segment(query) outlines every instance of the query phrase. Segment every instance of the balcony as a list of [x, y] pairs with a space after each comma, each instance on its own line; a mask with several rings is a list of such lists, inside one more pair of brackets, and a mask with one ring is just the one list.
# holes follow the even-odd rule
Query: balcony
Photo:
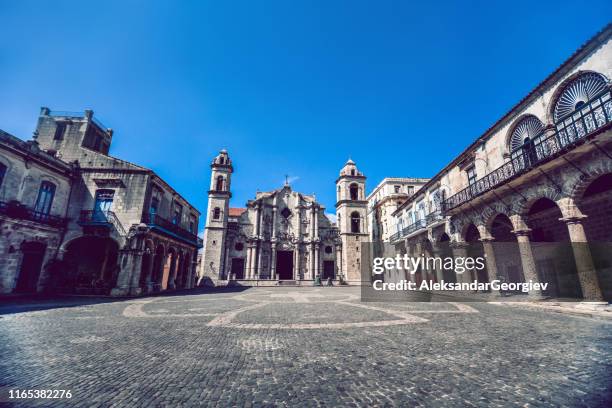
[[441, 211], [437, 210], [438, 211], [433, 211], [426, 215], [425, 218], [417, 220], [413, 223], [405, 227], [401, 230], [397, 232], [390, 237], [390, 241], [393, 242], [399, 239], [407, 236], [421, 229], [428, 227], [428, 226], [444, 219]]
[[104, 228], [115, 229], [119, 235], [123, 236], [127, 233], [113, 211], [105, 210], [85, 210], [81, 212], [78, 223], [82, 226], [89, 227], [100, 227]]
[[0, 201], [0, 214], [4, 215], [11, 218], [25, 220], [51, 226], [57, 228], [63, 228], [66, 226], [68, 219], [36, 211], [27, 207], [16, 201], [6, 202]]
[[197, 234], [191, 232], [156, 214], [145, 214], [142, 221], [151, 227], [159, 230], [176, 238], [186, 241], [191, 244], [196, 244], [200, 249], [203, 245], [203, 240], [197, 236]]
[[510, 160], [478, 180], [471, 185], [455, 194], [444, 201], [443, 208], [445, 212], [449, 211], [519, 176], [528, 172], [532, 169], [561, 155], [584, 142], [589, 136], [597, 131], [609, 126], [612, 121], [612, 100], [610, 90], [606, 90], [579, 109], [563, 118], [557, 123], [553, 134], [546, 136], [545, 132], [535, 137], [532, 147], [526, 149], [522, 147], [512, 152]]

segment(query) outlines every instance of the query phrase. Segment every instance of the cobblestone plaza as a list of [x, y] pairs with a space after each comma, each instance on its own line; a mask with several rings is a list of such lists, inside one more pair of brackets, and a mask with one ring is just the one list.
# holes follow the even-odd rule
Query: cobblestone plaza
[[193, 291], [128, 300], [87, 298], [49, 298], [0, 307], [0, 368], [3, 404], [7, 402], [8, 389], [70, 389], [73, 398], [58, 400], [21, 400], [15, 406], [251, 406], [604, 406], [612, 400], [609, 374], [612, 368], [612, 333], [609, 320], [559, 314], [520, 307], [482, 303], [442, 303], [360, 302], [357, 287], [295, 287], [287, 288], [254, 288], [218, 291]]

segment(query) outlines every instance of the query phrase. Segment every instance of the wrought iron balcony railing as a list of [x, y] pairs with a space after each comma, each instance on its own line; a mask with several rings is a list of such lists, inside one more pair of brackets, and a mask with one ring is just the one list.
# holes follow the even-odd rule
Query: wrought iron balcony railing
[[203, 244], [203, 240], [194, 233], [185, 229], [178, 225], [156, 214], [145, 214], [143, 217], [143, 222], [152, 227], [156, 227], [161, 229], [183, 239], [193, 243], [201, 247]]
[[114, 212], [109, 210], [83, 210], [80, 215], [78, 223], [83, 226], [105, 226], [110, 228], [114, 228], [122, 237], [126, 234], [125, 230]]
[[444, 211], [449, 211], [498, 186], [522, 174], [564, 152], [578, 145], [589, 135], [612, 122], [612, 99], [610, 90], [606, 90], [593, 99], [582, 107], [557, 122], [553, 135], [547, 136], [543, 133], [535, 137], [533, 143], [530, 147], [522, 147], [512, 152], [510, 160], [464, 189], [453, 195], [444, 201], [443, 206]]
[[431, 212], [425, 216], [425, 218], [417, 220], [413, 223], [402, 229], [394, 234], [390, 237], [390, 241], [392, 242], [411, 234], [432, 224], [438, 221], [442, 221], [444, 218], [441, 211], [437, 210]]
[[11, 218], [19, 219], [36, 222], [58, 228], [63, 228], [66, 226], [68, 219], [33, 210], [15, 201], [9, 203], [0, 201], [0, 213]]

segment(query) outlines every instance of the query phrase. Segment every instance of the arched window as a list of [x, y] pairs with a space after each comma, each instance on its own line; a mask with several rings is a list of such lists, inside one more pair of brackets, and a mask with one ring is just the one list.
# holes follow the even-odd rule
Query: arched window
[[351, 176], [355, 176], [355, 169], [351, 169]]
[[216, 191], [223, 191], [224, 189], [224, 179], [221, 175], [217, 177], [216, 184]]
[[537, 136], [541, 134], [544, 129], [544, 126], [538, 118], [532, 115], [530, 115], [523, 118], [515, 124], [509, 140], [509, 148], [511, 152], [521, 148], [526, 139], [534, 140]]
[[600, 74], [589, 72], [581, 75], [565, 85], [554, 103], [553, 118], [560, 147], [564, 147], [592, 132], [610, 122], [612, 115], [612, 102], [606, 79]]
[[219, 163], [223, 165], [225, 163], [225, 159], [222, 155], [219, 160]]
[[38, 214], [46, 215], [50, 213], [56, 187], [53, 183], [47, 181], [43, 181], [40, 186], [39, 192], [35, 206], [35, 212], [40, 213]]
[[607, 89], [605, 78], [599, 74], [590, 72], [582, 75], [567, 84], [557, 99], [554, 106], [553, 117], [555, 124], [562, 120], [575, 111], [582, 108], [586, 104]]
[[217, 220], [220, 219], [221, 211], [219, 207], [215, 207], [213, 211], [213, 219]]
[[358, 212], [353, 212], [350, 217], [351, 219], [351, 232], [354, 233], [359, 233], [360, 231], [360, 217]]
[[355, 183], [354, 183], [349, 186], [350, 198], [352, 200], [358, 200], [358, 191], [359, 193], [358, 185]]

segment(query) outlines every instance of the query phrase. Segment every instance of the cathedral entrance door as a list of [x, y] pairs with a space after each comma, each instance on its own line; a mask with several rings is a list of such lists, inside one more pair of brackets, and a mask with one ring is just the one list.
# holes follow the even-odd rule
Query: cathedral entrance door
[[234, 279], [241, 280], [245, 278], [244, 276], [245, 262], [244, 258], [232, 258], [231, 269], [231, 273], [233, 274], [234, 278]]
[[325, 281], [329, 278], [335, 279], [335, 272], [334, 261], [324, 261], [323, 264], [323, 280]]
[[277, 251], [276, 258], [276, 270], [278, 279], [283, 280], [293, 280], [293, 251]]

